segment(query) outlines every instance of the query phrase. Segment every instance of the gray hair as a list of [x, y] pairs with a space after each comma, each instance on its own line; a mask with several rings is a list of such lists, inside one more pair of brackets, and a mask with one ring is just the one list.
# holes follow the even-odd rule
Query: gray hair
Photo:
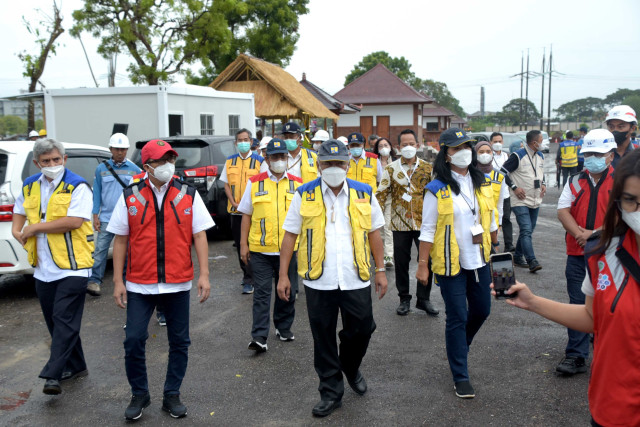
[[62, 143], [51, 138], [43, 138], [35, 141], [33, 149], [33, 158], [38, 162], [41, 155], [52, 153], [51, 152], [56, 149], [63, 158], [65, 155], [65, 149]]

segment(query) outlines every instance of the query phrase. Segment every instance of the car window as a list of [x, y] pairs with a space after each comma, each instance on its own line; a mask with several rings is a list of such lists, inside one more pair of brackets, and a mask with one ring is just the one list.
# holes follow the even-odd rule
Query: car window
[[237, 152], [236, 147], [233, 140], [227, 140], [225, 141], [221, 141], [214, 143], [212, 147], [213, 161], [214, 164], [224, 164], [227, 158]]
[[[92, 186], [94, 181], [95, 171], [99, 163], [110, 158], [110, 153], [94, 152], [75, 152], [72, 150], [67, 150], [68, 160], [67, 158], [66, 168], [79, 175], [82, 177]], [[39, 173], [39, 170], [32, 160], [32, 152], [27, 157], [23, 171], [22, 177], [23, 181], [30, 176]]]
[[199, 144], [180, 144], [180, 145], [173, 143], [172, 148], [178, 153], [178, 157], [176, 161], [176, 169], [184, 169], [205, 166], [209, 163], [206, 153], [206, 147], [203, 147]]
[[4, 183], [5, 179], [8, 161], [8, 155], [6, 154], [0, 154], [0, 183]]

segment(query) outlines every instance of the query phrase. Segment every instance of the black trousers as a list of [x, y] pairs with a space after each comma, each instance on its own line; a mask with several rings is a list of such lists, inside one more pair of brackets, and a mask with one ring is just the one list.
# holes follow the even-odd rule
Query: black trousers
[[[314, 366], [320, 380], [319, 389], [322, 400], [338, 400], [342, 398], [344, 391], [344, 385], [342, 372], [349, 377], [355, 377], [368, 347], [371, 335], [375, 331], [376, 325], [373, 319], [371, 292], [370, 286], [361, 289], [344, 291], [339, 289], [331, 290], [318, 290], [305, 286], [308, 313], [312, 335], [314, 340]], [[339, 311], [342, 318], [343, 328], [338, 335], [340, 340], [339, 351], [336, 339], [336, 330]]]
[[[415, 244], [419, 249], [419, 239], [420, 231], [393, 231], [393, 236], [394, 258], [396, 287], [401, 301], [410, 301], [412, 297], [410, 293], [410, 286], [409, 269], [411, 258], [412, 245]], [[432, 284], [432, 278], [430, 273], [427, 285], [425, 286], [416, 282], [416, 295], [418, 300], [429, 300]]]
[[511, 214], [510, 198], [503, 199], [502, 231], [504, 243], [503, 249], [513, 247], [513, 228], [512, 223], [510, 218]]
[[63, 372], [68, 371], [75, 373], [87, 369], [80, 338], [81, 323], [85, 299], [88, 277], [71, 277], [49, 282], [44, 282], [36, 279], [36, 290], [48, 330], [52, 339], [49, 359], [39, 375], [40, 378], [58, 380]]
[[242, 219], [243, 215], [231, 215], [231, 226], [232, 234], [235, 244], [238, 256], [238, 261], [243, 272], [243, 278], [242, 283], [247, 284], [254, 285], [253, 275], [250, 263], [248, 265], [244, 264], [240, 257], [240, 250], [241, 228]]
[[563, 188], [565, 186], [569, 176], [574, 174], [578, 171], [578, 167], [577, 166], [575, 167], [563, 167], [561, 168], [562, 172], [562, 180], [563, 178], [562, 184]]

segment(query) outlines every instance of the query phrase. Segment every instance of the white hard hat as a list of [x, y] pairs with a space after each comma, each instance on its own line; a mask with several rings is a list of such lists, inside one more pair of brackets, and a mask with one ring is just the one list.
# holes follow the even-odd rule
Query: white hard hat
[[129, 140], [127, 136], [121, 133], [116, 133], [111, 136], [108, 146], [110, 147], [119, 148], [129, 148], [130, 146]]
[[580, 152], [581, 154], [590, 152], [597, 153], [607, 153], [616, 148], [617, 146], [615, 139], [612, 133], [605, 129], [595, 129], [588, 132], [583, 139], [583, 144]]
[[336, 139], [342, 142], [346, 145], [348, 145], [348, 140], [347, 138], [343, 136], [340, 136]]
[[39, 137], [39, 133], [37, 131], [33, 130], [30, 132], [29, 133], [28, 137], [30, 138], [35, 137]]
[[604, 122], [614, 119], [621, 120], [627, 122], [636, 122], [637, 124], [637, 119], [635, 111], [629, 106], [625, 105], [619, 105], [614, 107], [608, 112]]
[[330, 137], [327, 131], [320, 129], [315, 134], [313, 138], [311, 138], [311, 141], [316, 141], [323, 142], [329, 139], [330, 139]]
[[259, 149], [261, 150], [266, 149], [268, 144], [272, 138], [267, 136], [266, 136], [262, 138], [259, 145]]

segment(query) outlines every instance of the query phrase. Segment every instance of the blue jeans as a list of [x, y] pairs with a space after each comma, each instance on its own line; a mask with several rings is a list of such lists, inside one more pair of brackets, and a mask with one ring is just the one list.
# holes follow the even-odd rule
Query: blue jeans
[[[586, 272], [585, 256], [574, 256], [568, 255], [565, 272], [567, 284], [567, 290], [571, 304], [585, 304], [585, 296], [581, 289]], [[588, 358], [589, 354], [589, 334], [570, 329], [567, 329], [568, 333], [568, 342], [565, 352], [566, 356], [570, 356]]]
[[[446, 276], [436, 275], [436, 280], [440, 287], [446, 310], [446, 325], [445, 334], [447, 355], [454, 382], [469, 381], [467, 358], [470, 345], [474, 337], [490, 313], [491, 298], [489, 285], [491, 281], [489, 265], [486, 265], [476, 270], [461, 270], [457, 276]], [[476, 271], [479, 281], [476, 281]]]
[[92, 274], [88, 282], [93, 282], [98, 284], [102, 284], [102, 279], [103, 279], [106, 266], [109, 247], [115, 235], [107, 231], [106, 230], [109, 223], [101, 223], [101, 230], [98, 234], [95, 244], [94, 259], [94, 264], [92, 268]]
[[519, 227], [519, 235], [516, 246], [515, 257], [520, 257], [524, 256], [528, 263], [536, 259], [532, 242], [532, 235], [536, 225], [539, 209], [540, 208], [535, 208], [535, 209], [524, 206], [517, 206], [510, 208], [515, 215]]
[[125, 332], [126, 336], [124, 343], [126, 373], [133, 395], [142, 395], [148, 393], [148, 383], [146, 367], [145, 346], [148, 335], [148, 324], [154, 309], [158, 305], [162, 303], [167, 324], [167, 333], [169, 344], [169, 353], [168, 364], [164, 388], [164, 395], [179, 395], [179, 390], [186, 371], [188, 359], [188, 348], [190, 344], [189, 331], [189, 291], [183, 291], [174, 293], [151, 295], [127, 292], [127, 319]]

